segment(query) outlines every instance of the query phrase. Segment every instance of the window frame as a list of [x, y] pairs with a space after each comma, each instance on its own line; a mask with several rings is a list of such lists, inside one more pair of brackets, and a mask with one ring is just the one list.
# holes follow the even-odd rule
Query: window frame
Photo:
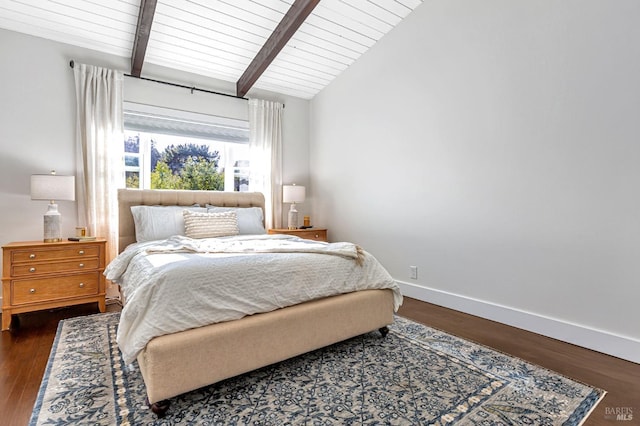
[[[124, 144], [128, 139], [128, 134], [138, 133], [138, 153], [125, 152], [124, 163], [125, 173], [138, 173], [139, 189], [156, 189], [151, 187], [151, 151], [153, 136], [164, 137], [170, 136], [186, 138], [186, 143], [192, 143], [196, 145], [222, 144], [222, 148], [213, 146], [214, 151], [218, 151], [222, 161], [218, 164], [217, 168], [220, 173], [224, 173], [224, 191], [236, 192], [236, 176], [240, 176], [240, 181], [237, 186], [239, 191], [248, 191], [248, 180], [251, 166], [238, 165], [237, 162], [249, 162], [249, 120], [242, 120], [130, 102], [124, 102]], [[245, 145], [247, 152], [239, 158], [236, 150], [231, 149], [232, 144]], [[126, 166], [127, 157], [138, 158], [138, 166]], [[194, 134], [200, 135], [208, 133], [219, 137], [206, 138]], [[246, 186], [242, 183], [243, 175], [247, 182]], [[154, 125], [158, 125], [156, 131], [152, 131]], [[161, 153], [163, 149], [158, 148]]]

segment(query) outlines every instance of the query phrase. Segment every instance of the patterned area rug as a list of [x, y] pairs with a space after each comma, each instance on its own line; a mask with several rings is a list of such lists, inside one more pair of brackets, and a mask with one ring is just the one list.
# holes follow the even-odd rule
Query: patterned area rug
[[131, 425], [151, 424], [290, 425], [308, 424], [321, 425], [367, 424], [420, 425], [432, 424], [497, 425], [527, 424], [536, 425], [580, 425], [606, 393], [526, 362], [399, 317], [390, 328], [391, 332], [384, 339], [376, 331], [173, 398], [166, 417], [159, 421], [145, 404], [144, 384], [137, 365], [123, 366], [115, 340], [119, 313], [107, 313], [61, 321], [32, 416], [30, 425], [78, 424]]

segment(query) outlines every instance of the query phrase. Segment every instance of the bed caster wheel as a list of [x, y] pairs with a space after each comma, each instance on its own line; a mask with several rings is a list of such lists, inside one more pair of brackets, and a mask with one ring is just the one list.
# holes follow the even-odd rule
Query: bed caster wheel
[[147, 397], [146, 402], [147, 404], [150, 408], [153, 413], [156, 414], [159, 419], [164, 418], [168, 410], [170, 405], [170, 401], [168, 400], [164, 400], [156, 402], [150, 405]]
[[383, 327], [378, 330], [383, 338], [386, 337], [389, 332], [389, 328], [386, 326], [384, 327]]

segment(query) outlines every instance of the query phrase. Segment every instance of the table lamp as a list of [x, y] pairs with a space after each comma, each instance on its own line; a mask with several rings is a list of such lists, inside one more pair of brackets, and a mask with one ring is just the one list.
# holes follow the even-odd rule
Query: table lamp
[[75, 176], [57, 176], [53, 170], [49, 175], [31, 175], [31, 200], [49, 200], [48, 210], [44, 215], [44, 237], [43, 242], [48, 243], [62, 241], [61, 215], [58, 211], [58, 207], [55, 201], [62, 200], [75, 201]]
[[296, 203], [304, 202], [305, 198], [305, 187], [293, 184], [291, 185], [283, 185], [283, 203], [291, 203], [290, 209], [288, 213], [288, 229], [297, 229], [298, 219], [298, 212], [296, 209]]

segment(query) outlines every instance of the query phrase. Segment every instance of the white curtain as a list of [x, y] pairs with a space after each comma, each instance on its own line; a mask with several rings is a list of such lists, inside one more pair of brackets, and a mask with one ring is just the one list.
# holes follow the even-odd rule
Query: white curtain
[[[123, 157], [124, 153], [123, 116], [123, 74], [117, 71], [76, 62], [74, 68], [77, 110], [76, 123], [77, 192], [79, 225], [87, 227], [88, 234], [107, 238], [107, 263], [117, 255], [118, 230], [118, 218], [117, 189], [125, 186]], [[106, 290], [108, 296], [117, 297], [117, 289], [111, 288]]]
[[265, 196], [265, 224], [267, 228], [282, 228], [282, 115], [283, 105], [277, 102], [255, 99], [249, 99], [250, 150], [250, 168], [249, 191], [262, 192]]

